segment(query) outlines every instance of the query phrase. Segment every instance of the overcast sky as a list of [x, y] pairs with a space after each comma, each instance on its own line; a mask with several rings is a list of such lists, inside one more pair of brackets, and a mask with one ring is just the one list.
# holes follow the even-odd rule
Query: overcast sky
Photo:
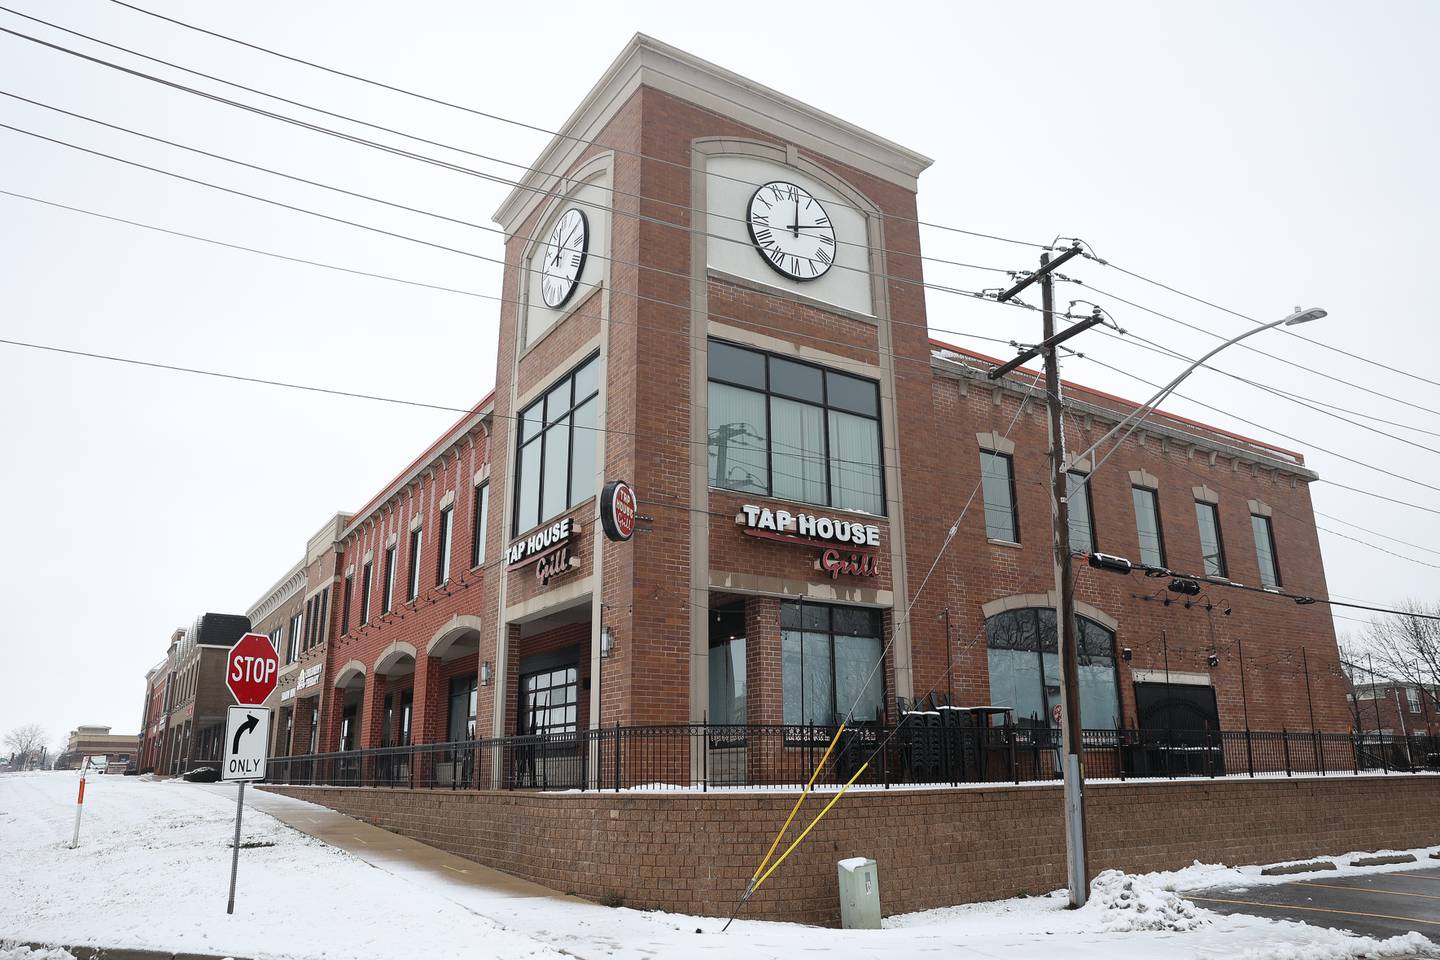
[[[1439, 253], [1436, 163], [1439, 6], [1424, 3], [1006, 4], [698, 4], [474, 4], [453, 0], [206, 3], [142, 0], [140, 5], [315, 61], [554, 130], [635, 32], [641, 30], [935, 158], [919, 184], [922, 219], [1028, 240], [1079, 235], [1107, 260], [1265, 321], [1304, 303], [1331, 313], [1304, 334], [1437, 381], [1432, 278]], [[335, 510], [356, 510], [455, 417], [451, 414], [189, 376], [0, 346], [0, 497], [6, 505], [1, 641], [11, 681], [0, 705], [0, 731], [38, 721], [56, 742], [81, 722], [139, 729], [144, 671], [163, 656], [169, 633], [205, 610], [244, 612], [299, 558], [307, 539]], [[0, 195], [0, 337], [465, 407], [493, 386], [497, 303], [229, 251]], [[231, 157], [485, 225], [507, 188], [260, 118], [0, 34], [0, 89]], [[298, 257], [491, 295], [500, 293], [497, 265], [236, 198], [0, 129], [0, 189]], [[1170, 409], [1300, 450], [1324, 478], [1436, 510], [1435, 491], [1373, 468], [1436, 484], [1440, 388], [1270, 332], [1251, 343], [1342, 379], [1342, 384], [1236, 349], [1219, 366], [1283, 390], [1394, 422], [1395, 441], [1210, 373], [1197, 374], [1181, 391], [1268, 426], [1260, 429], [1177, 398]], [[314, 105], [518, 163], [531, 162], [547, 137], [244, 50], [100, 0], [12, 0], [17, 9], [140, 51]], [[0, 122], [487, 257], [502, 257], [501, 237], [236, 168], [0, 97]], [[1437, 515], [1317, 483], [1318, 522], [1413, 560], [1322, 533], [1330, 595], [1388, 604], [1433, 596]], [[1145, 285], [1096, 263], [1076, 261], [1066, 273], [1213, 332], [1236, 335], [1247, 322]], [[932, 290], [928, 314], [936, 330], [1034, 340], [1038, 317]], [[1095, 298], [1126, 328], [1195, 357], [1215, 341], [1154, 316], [1062, 284], [1059, 299]], [[1033, 250], [927, 229], [927, 255], [1008, 268], [1033, 266]], [[1181, 365], [1087, 333], [1086, 354], [1154, 381]], [[1065, 376], [1138, 400], [1150, 389], [1085, 359], [1067, 360]], [[0, 25], [147, 70], [143, 63], [0, 11]], [[929, 263], [927, 280], [972, 290], [1001, 283], [996, 275]], [[507, 176], [513, 169], [426, 147], [419, 151]]]

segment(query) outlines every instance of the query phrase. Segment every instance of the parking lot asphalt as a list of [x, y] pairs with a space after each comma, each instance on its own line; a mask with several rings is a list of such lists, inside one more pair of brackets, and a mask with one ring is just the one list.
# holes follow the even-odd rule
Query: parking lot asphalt
[[1225, 914], [1241, 913], [1278, 919], [1291, 919], [1315, 925], [1342, 929], [1370, 937], [1385, 938], [1415, 931], [1440, 943], [1440, 866], [1405, 871], [1354, 876], [1318, 876], [1277, 885], [1214, 888], [1183, 895], [1201, 906]]

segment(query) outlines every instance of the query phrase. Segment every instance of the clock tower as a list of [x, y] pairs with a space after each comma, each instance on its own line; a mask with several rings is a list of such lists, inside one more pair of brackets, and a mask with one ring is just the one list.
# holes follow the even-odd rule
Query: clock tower
[[[936, 476], [930, 366], [915, 206], [916, 181], [930, 160], [827, 113], [643, 35], [634, 37], [494, 215], [509, 235], [491, 451], [492, 542], [508, 548], [565, 515], [574, 521], [570, 568], [542, 583], [528, 570], [504, 570], [486, 587], [487, 621], [480, 652], [502, 679], [482, 694], [494, 734], [510, 733], [526, 706], [524, 677], [544, 666], [562, 632], [588, 662], [587, 727], [642, 723], [831, 723], [836, 714], [876, 715], [915, 686], [917, 634], [934, 632], [919, 608], [906, 618], [906, 601], [940, 544], [933, 516], [912, 524], [905, 471]], [[616, 479], [629, 482], [639, 503], [635, 533], [626, 541], [605, 536], [595, 494]], [[943, 666], [943, 643], [928, 657]]]

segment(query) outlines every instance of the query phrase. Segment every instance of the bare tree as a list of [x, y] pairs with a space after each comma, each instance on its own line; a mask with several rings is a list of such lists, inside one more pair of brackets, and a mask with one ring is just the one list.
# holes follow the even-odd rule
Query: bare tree
[[14, 756], [16, 763], [22, 767], [26, 766], [28, 760], [32, 757], [38, 762], [48, 736], [39, 724], [26, 724], [13, 729], [5, 735], [4, 745]]
[[1402, 613], [1386, 615], [1374, 621], [1360, 633], [1360, 641], [1373, 657], [1376, 672], [1411, 685], [1424, 686], [1432, 691], [1440, 676], [1440, 618], [1440, 609], [1440, 605], [1411, 600], [1403, 604]]

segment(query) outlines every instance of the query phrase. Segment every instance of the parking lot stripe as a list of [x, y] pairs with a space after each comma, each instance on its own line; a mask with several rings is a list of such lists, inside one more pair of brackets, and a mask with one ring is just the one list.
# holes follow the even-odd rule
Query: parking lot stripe
[[1228, 899], [1186, 895], [1186, 899], [1202, 902], [1219, 903], [1276, 909], [1282, 909], [1335, 914], [1418, 923], [1434, 926], [1440, 926], [1440, 920], [1429, 920], [1417, 918], [1318, 907], [1244, 900]]
[[1440, 895], [1425, 894], [1384, 889], [1366, 886], [1356, 886], [1336, 884], [1329, 884], [1307, 881], [1298, 881], [1297, 885], [1310, 887], [1379, 893], [1436, 900], [1440, 900]]

